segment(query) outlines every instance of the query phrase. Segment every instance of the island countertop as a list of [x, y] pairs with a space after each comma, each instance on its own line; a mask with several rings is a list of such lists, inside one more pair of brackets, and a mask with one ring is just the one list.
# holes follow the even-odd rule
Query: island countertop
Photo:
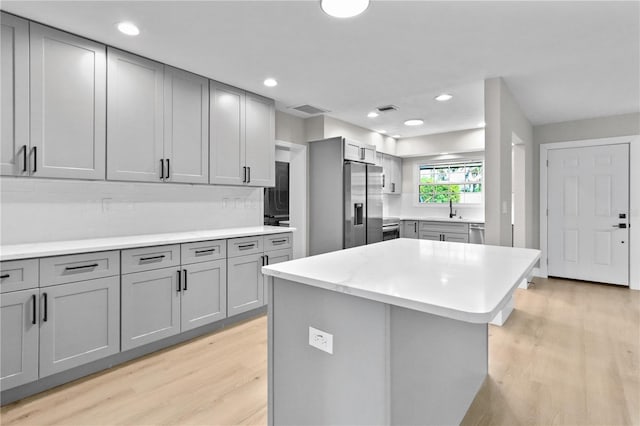
[[508, 300], [514, 290], [532, 269], [540, 257], [540, 250], [473, 244], [467, 244], [402, 238], [309, 257], [263, 267], [262, 272], [267, 275], [427, 313], [473, 323], [488, 323]]

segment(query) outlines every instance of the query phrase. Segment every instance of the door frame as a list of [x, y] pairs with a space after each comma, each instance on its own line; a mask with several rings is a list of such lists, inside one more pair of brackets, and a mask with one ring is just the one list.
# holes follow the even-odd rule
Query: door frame
[[[640, 135], [628, 136], [595, 139], [577, 140], [562, 142], [540, 144], [540, 248], [541, 252], [540, 265], [540, 276], [548, 278], [548, 222], [547, 211], [548, 207], [547, 192], [548, 177], [547, 172], [548, 155], [550, 150], [559, 149], [587, 147], [620, 144], [629, 144], [629, 160], [631, 165], [640, 162]], [[629, 221], [630, 225], [629, 240], [629, 289], [640, 290], [640, 266], [633, 263], [631, 259], [640, 258], [640, 185], [631, 185], [632, 182], [640, 182], [640, 168], [629, 167]], [[638, 219], [635, 227], [630, 224]]]

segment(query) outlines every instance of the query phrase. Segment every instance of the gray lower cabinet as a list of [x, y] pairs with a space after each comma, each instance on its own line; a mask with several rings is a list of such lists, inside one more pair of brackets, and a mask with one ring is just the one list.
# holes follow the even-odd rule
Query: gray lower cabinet
[[226, 317], [226, 301], [227, 277], [226, 260], [217, 260], [200, 263], [185, 265], [182, 270], [181, 313], [181, 331], [187, 331], [217, 321]]
[[30, 151], [29, 130], [29, 21], [1, 12], [1, 19], [1, 91], [2, 95], [1, 99], [0, 174], [5, 175], [28, 176], [30, 169], [28, 156]]
[[264, 260], [262, 253], [258, 253], [231, 258], [227, 259], [228, 282], [227, 301], [228, 317], [257, 308], [263, 305], [264, 295], [264, 285], [263, 276], [261, 270]]
[[425, 240], [438, 241], [443, 241], [443, 236], [444, 235], [439, 232], [435, 231], [428, 231], [423, 230], [419, 231], [419, 239]]
[[105, 179], [106, 133], [106, 49], [105, 45], [31, 22], [30, 27], [30, 107], [31, 175], [50, 178]]
[[[292, 260], [293, 256], [292, 249], [282, 249], [268, 252], [265, 252], [265, 265], [271, 265]], [[263, 281], [263, 305], [266, 305], [268, 302], [268, 284], [272, 277], [264, 276]]]
[[120, 349], [120, 284], [118, 276], [110, 277], [52, 286], [40, 289], [40, 351], [39, 362], [41, 378], [65, 370], [117, 353]]
[[38, 379], [38, 353], [39, 347], [38, 302], [39, 289], [32, 289], [0, 294], [0, 389], [4, 390], [30, 382]]
[[418, 239], [418, 221], [414, 221], [402, 220], [401, 237], [404, 238], [409, 238]]
[[122, 291], [122, 298], [121, 309], [122, 321], [121, 338], [123, 351], [130, 349], [167, 337], [180, 333], [180, 294], [179, 279], [181, 279], [181, 271], [176, 267], [170, 267], [123, 275], [121, 279]]
[[420, 221], [418, 226], [419, 232], [419, 238], [427, 240], [468, 243], [468, 224], [466, 223], [454, 222]]

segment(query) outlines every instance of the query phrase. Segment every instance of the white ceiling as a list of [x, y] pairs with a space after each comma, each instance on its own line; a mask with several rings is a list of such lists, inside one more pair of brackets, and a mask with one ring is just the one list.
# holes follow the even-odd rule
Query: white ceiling
[[[640, 2], [586, 2], [374, 1], [364, 14], [346, 21], [328, 17], [320, 9], [318, 0], [303, 1], [129, 1], [68, 1], [2, 1], [5, 10], [277, 99], [278, 109], [289, 111], [287, 107], [309, 104], [330, 110], [329, 115], [370, 129], [410, 136], [473, 128], [483, 121], [483, 79], [502, 76], [533, 125], [640, 111]], [[113, 24], [126, 19], [138, 23], [142, 34], [133, 38], [120, 34]], [[366, 113], [383, 104], [395, 104], [401, 109], [370, 120]], [[425, 125], [409, 129], [401, 123], [408, 118], [424, 118]], [[432, 99], [443, 91], [454, 95], [454, 99], [443, 104]], [[261, 85], [265, 77], [274, 77], [281, 83], [273, 89]]]

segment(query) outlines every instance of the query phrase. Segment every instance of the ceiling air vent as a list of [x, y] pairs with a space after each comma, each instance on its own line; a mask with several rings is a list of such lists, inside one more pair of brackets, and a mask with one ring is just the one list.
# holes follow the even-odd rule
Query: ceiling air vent
[[296, 107], [292, 107], [290, 108], [310, 115], [314, 115], [329, 112], [329, 110], [324, 109], [316, 107], [311, 105], [305, 104], [306, 105], [301, 105]]
[[379, 112], [384, 113], [391, 111], [397, 111], [398, 109], [398, 107], [394, 105], [387, 105], [383, 106], [380, 106], [376, 108]]

